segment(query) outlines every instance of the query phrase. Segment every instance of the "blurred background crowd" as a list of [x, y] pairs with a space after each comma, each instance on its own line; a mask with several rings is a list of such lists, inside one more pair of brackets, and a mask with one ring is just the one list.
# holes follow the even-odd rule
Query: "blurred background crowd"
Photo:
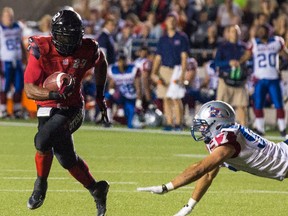
[[[51, 18], [59, 9], [72, 8], [81, 15], [85, 28], [85, 37], [95, 38], [106, 55], [109, 65], [107, 91], [106, 97], [110, 118], [114, 124], [124, 124], [131, 128], [142, 128], [146, 126], [160, 126], [167, 130], [181, 130], [186, 126], [191, 125], [192, 118], [199, 104], [215, 99], [218, 86], [219, 72], [215, 64], [215, 56], [219, 47], [225, 42], [230, 40], [229, 28], [237, 25], [237, 41], [248, 42], [257, 35], [257, 27], [264, 25], [268, 27], [270, 36], [276, 35], [282, 37], [285, 42], [284, 46], [288, 48], [288, 2], [284, 0], [135, 0], [75, 0], [73, 1], [59, 1], [59, 5], [53, 5], [52, 1], [46, 1], [51, 3], [49, 9], [45, 10], [48, 5], [40, 7], [43, 12], [36, 11], [33, 18], [33, 12], [25, 15], [10, 4], [2, 5], [14, 9], [14, 18], [22, 29], [22, 36], [23, 46], [27, 47], [29, 35], [49, 35]], [[176, 98], [170, 103], [157, 95], [157, 87], [162, 79], [153, 78], [153, 74], [157, 69], [154, 64], [157, 58], [161, 53], [159, 49], [159, 40], [166, 34], [169, 27], [169, 16], [176, 22], [171, 28], [184, 35], [187, 40], [187, 47], [180, 52], [182, 61], [182, 52], [187, 53], [187, 61], [184, 79], [185, 94]], [[6, 94], [7, 100], [2, 96], [0, 108], [2, 112], [2, 117], [31, 118], [35, 117], [35, 106], [32, 101], [27, 100], [23, 92], [20, 106], [14, 95], [16, 86], [10, 85], [9, 91], [0, 85], [2, 94]], [[86, 102], [86, 121], [98, 122], [99, 117], [97, 107], [95, 103], [95, 86], [93, 78], [93, 71], [88, 71], [83, 84], [83, 91]], [[127, 85], [135, 94], [132, 98], [132, 106], [129, 102], [129, 95], [125, 95], [118, 85], [119, 79], [115, 77], [115, 70], [125, 71], [128, 66], [135, 67], [134, 82]], [[249, 96], [246, 108], [253, 107], [253, 69], [251, 61], [246, 64], [247, 70], [251, 69], [245, 83], [245, 89]], [[281, 84], [283, 101], [287, 100], [287, 90], [286, 86], [288, 81], [285, 74], [288, 66], [288, 60], [280, 56], [280, 64], [279, 71], [283, 72]], [[248, 125], [254, 120], [247, 111], [248, 121], [239, 122]], [[268, 95], [265, 107], [272, 107], [271, 99]], [[162, 65], [168, 57], [171, 53], [163, 53], [162, 58]], [[23, 57], [22, 61], [24, 70], [27, 56]], [[166, 114], [170, 105], [175, 108]], [[178, 88], [174, 94], [180, 93]], [[2, 12], [2, 26], [4, 21]]]

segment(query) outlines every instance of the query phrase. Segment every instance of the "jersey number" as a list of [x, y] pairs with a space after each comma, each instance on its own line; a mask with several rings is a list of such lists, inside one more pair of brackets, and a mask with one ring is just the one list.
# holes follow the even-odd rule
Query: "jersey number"
[[10, 51], [19, 49], [20, 47], [20, 39], [18, 38], [14, 39], [8, 39], [6, 42], [7, 50], [11, 50]]
[[276, 65], [276, 55], [278, 54], [274, 53], [271, 53], [267, 55], [266, 55], [262, 53], [263, 54], [258, 54], [257, 57], [259, 65], [258, 64], [259, 68], [264, 68], [268, 66], [271, 67], [275, 67]]

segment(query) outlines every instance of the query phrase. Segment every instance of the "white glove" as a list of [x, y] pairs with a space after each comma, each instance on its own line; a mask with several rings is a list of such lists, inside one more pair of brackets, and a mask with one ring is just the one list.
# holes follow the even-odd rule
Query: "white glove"
[[179, 211], [179, 212], [174, 215], [175, 216], [185, 216], [191, 213], [193, 209], [192, 207], [187, 204]]
[[189, 203], [185, 205], [179, 212], [174, 215], [175, 216], [185, 216], [191, 213], [194, 207], [197, 203], [198, 202], [193, 199], [191, 197], [188, 202]]
[[137, 188], [137, 191], [144, 192], [150, 192], [154, 194], [163, 194], [167, 192], [168, 192], [167, 187], [166, 190], [162, 188], [164, 187], [162, 186], [152, 186], [150, 187], [143, 187]]

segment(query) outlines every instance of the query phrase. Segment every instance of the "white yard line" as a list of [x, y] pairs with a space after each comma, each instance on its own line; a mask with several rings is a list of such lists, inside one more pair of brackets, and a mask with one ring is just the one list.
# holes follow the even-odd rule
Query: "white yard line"
[[[153, 134], [158, 134], [177, 135], [182, 135], [191, 136], [190, 132], [188, 131], [179, 131], [181, 132], [175, 131], [163, 131], [160, 129], [132, 129], [117, 127], [105, 128], [98, 126], [92, 126], [84, 125], [78, 130], [82, 130], [103, 131], [124, 132], [144, 133]], [[37, 124], [35, 123], [14, 122], [13, 122], [0, 122], [0, 126], [23, 127], [37, 127]], [[281, 141], [285, 139], [284, 138], [279, 136], [265, 136], [265, 138], [277, 141]]]
[[[232, 191], [234, 192], [228, 191], [209, 191], [206, 193], [215, 194], [259, 194], [273, 194], [284, 195], [288, 194], [288, 191], [280, 191], [262, 190], [242, 190], [238, 191]], [[56, 193], [87, 193], [87, 190], [66, 190], [48, 189], [49, 193], [55, 192]], [[3, 192], [9, 192], [24, 193], [31, 192], [31, 189], [28, 190], [24, 189], [19, 190], [15, 189], [0, 189], [0, 193]], [[111, 193], [141, 193], [136, 190], [110, 190]], [[185, 190], [175, 190], [177, 191], [173, 191], [173, 193], [185, 193], [186, 195], [187, 191]]]

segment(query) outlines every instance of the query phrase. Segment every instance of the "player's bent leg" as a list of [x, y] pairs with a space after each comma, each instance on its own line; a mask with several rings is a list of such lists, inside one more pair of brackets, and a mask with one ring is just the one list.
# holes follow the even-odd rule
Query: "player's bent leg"
[[105, 215], [107, 208], [106, 209], [107, 196], [109, 188], [109, 183], [106, 181], [102, 181], [96, 182], [89, 171], [89, 169], [86, 163], [79, 157], [77, 162], [74, 166], [69, 169], [70, 174], [81, 183], [84, 187], [88, 189], [90, 193], [93, 197], [96, 204], [97, 212], [97, 216], [105, 216]]

